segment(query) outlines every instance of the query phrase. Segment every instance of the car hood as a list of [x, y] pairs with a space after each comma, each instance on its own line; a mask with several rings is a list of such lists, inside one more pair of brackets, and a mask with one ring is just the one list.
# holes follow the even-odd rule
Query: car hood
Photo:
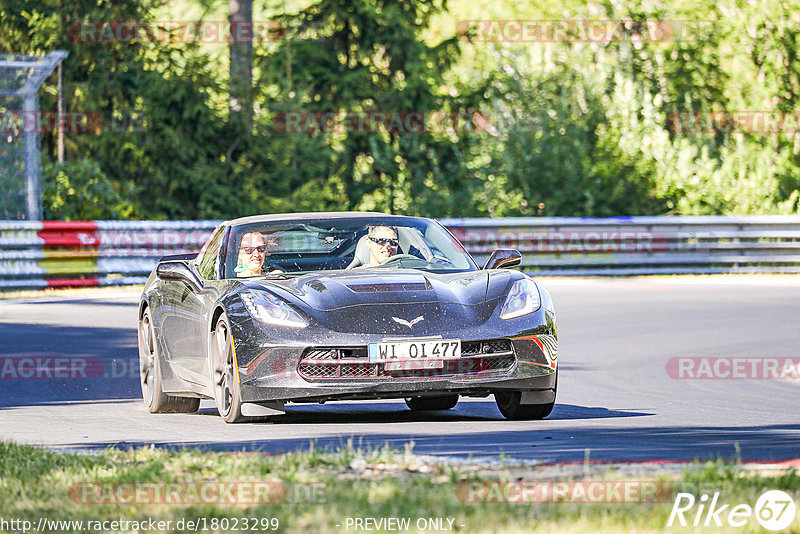
[[299, 299], [308, 307], [321, 311], [328, 311], [355, 306], [374, 304], [401, 304], [444, 303], [474, 306], [486, 302], [489, 285], [489, 275], [487, 271], [477, 271], [443, 274], [438, 274], [415, 270], [381, 268], [312, 273], [286, 278], [275, 278], [259, 280], [258, 285], [279, 295], [291, 296], [289, 300]]
[[[255, 290], [267, 290], [302, 308], [316, 321], [331, 331], [404, 336], [412, 333], [419, 336], [440, 334], [447, 331], [462, 332], [466, 329], [479, 327], [487, 322], [514, 280], [524, 276], [519, 272], [507, 270], [478, 271], [444, 274], [437, 274], [416, 270], [379, 268], [313, 273], [283, 278], [275, 277], [249, 281], [245, 286]], [[401, 321], [409, 322], [419, 318], [421, 322], [410, 330], [411, 326]]]

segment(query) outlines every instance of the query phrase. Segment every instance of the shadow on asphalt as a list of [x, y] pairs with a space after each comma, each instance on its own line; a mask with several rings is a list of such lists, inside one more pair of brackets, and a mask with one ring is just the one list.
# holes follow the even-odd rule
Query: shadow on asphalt
[[[531, 422], [529, 429], [504, 431], [430, 434], [377, 434], [361, 435], [357, 433], [333, 437], [248, 440], [229, 442], [155, 443], [158, 448], [178, 449], [192, 447], [210, 451], [243, 451], [275, 454], [309, 449], [334, 451], [352, 446], [369, 449], [381, 448], [386, 445], [399, 450], [413, 443], [413, 450], [416, 454], [495, 459], [502, 455], [516, 459], [544, 462], [612, 461], [617, 462], [703, 461], [720, 459], [750, 461], [784, 461], [800, 457], [800, 425], [775, 425], [732, 428], [722, 427], [655, 427], [633, 428], [618, 427], [549, 429], [546, 421]], [[149, 446], [150, 442], [125, 441], [119, 442], [78, 443], [65, 446], [83, 449], [122, 448]]]
[[[365, 404], [331, 402], [322, 406], [318, 405], [288, 404], [286, 414], [268, 417], [264, 421], [273, 424], [322, 424], [419, 422], [423, 421], [434, 422], [474, 421], [489, 420], [504, 420], [493, 400], [483, 401], [462, 400], [454, 409], [447, 411], [413, 412], [407, 409], [404, 403], [372, 403]], [[551, 420], [576, 420], [651, 416], [655, 413], [635, 411], [612, 410], [601, 407], [593, 407], [562, 404], [556, 404], [553, 413], [546, 419]], [[198, 415], [219, 417], [218, 412], [213, 407], [199, 410]]]
[[133, 399], [142, 397], [139, 382], [137, 332], [130, 328], [93, 328], [11, 323], [0, 323], [0, 392], [0, 408], [78, 401]]

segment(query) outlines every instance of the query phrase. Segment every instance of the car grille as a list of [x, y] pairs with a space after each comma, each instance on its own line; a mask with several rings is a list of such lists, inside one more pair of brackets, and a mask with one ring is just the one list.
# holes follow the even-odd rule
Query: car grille
[[366, 346], [354, 347], [315, 347], [307, 349], [302, 355], [298, 368], [299, 374], [307, 380], [346, 379], [404, 378], [461, 375], [509, 370], [516, 362], [511, 341], [506, 339], [467, 341], [462, 342], [462, 355], [460, 359], [443, 361], [443, 367], [431, 369], [386, 369], [385, 363], [369, 363]]

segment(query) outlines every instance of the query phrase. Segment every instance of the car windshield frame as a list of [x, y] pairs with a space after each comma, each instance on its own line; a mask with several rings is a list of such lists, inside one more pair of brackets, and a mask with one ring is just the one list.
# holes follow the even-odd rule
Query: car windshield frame
[[[223, 279], [236, 279], [245, 280], [264, 276], [283, 277], [342, 270], [399, 268], [440, 274], [478, 271], [479, 267], [461, 243], [444, 226], [432, 219], [417, 217], [389, 216], [368, 216], [266, 220], [233, 224], [229, 228], [225, 245], [220, 251], [220, 262]], [[358, 243], [367, 235], [368, 227], [385, 226], [398, 228], [398, 239], [416, 258], [406, 257], [383, 265], [371, 266], [363, 265], [349, 267], [356, 254]], [[237, 270], [242, 270], [238, 257], [241, 239], [246, 233], [259, 232], [264, 235], [267, 246], [262, 274], [250, 276], [238, 276]], [[288, 233], [295, 229], [307, 232], [320, 240], [320, 249], [299, 249], [283, 248]], [[327, 263], [335, 266], [307, 269], [302, 267], [316, 265], [320, 267]], [[308, 238], [298, 234], [298, 242]], [[402, 246], [396, 255], [406, 253]], [[279, 237], [280, 243], [271, 240], [273, 236]]]

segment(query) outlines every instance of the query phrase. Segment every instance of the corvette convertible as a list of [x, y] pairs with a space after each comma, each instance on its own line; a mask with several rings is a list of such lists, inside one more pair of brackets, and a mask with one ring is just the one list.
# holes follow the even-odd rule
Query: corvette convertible
[[368, 399], [404, 399], [410, 411], [447, 410], [455, 407], [460, 397], [494, 397], [501, 414], [508, 419], [541, 419], [551, 414], [556, 396], [558, 371], [556, 318], [550, 294], [534, 280], [511, 267], [522, 262], [518, 250], [496, 249], [481, 268], [448, 229], [431, 219], [361, 212], [264, 215], [241, 218], [219, 224], [198, 254], [162, 257], [147, 280], [138, 309], [140, 380], [145, 405], [151, 413], [196, 412], [201, 398], [213, 399], [225, 422], [253, 421], [284, 411], [286, 404]]

